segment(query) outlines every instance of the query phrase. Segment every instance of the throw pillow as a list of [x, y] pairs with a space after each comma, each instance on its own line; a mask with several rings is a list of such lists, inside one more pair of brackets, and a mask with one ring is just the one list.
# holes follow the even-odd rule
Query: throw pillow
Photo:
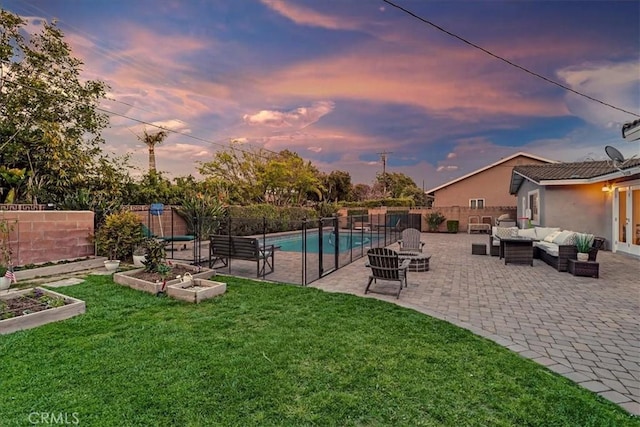
[[506, 238], [513, 237], [517, 235], [517, 227], [497, 227], [496, 230], [495, 236], [501, 238]]
[[536, 235], [539, 240], [543, 240], [551, 233], [555, 231], [561, 231], [560, 228], [552, 227], [535, 227], [536, 233]]
[[543, 240], [550, 243], [553, 243], [554, 239], [562, 232], [560, 231], [556, 231], [547, 235]]
[[554, 238], [552, 242], [558, 245], [571, 245], [575, 244], [575, 237], [576, 233], [571, 231], [565, 230], [563, 231], [562, 231]]

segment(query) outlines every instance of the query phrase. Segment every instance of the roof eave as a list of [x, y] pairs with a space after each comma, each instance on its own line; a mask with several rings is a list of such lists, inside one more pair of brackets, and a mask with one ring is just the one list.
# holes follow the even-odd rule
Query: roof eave
[[622, 127], [622, 136], [625, 141], [633, 141], [640, 140], [640, 121], [636, 122], [630, 123]]
[[538, 185], [538, 182], [515, 170], [513, 170], [509, 189], [511, 195], [516, 195], [525, 179], [534, 182]]

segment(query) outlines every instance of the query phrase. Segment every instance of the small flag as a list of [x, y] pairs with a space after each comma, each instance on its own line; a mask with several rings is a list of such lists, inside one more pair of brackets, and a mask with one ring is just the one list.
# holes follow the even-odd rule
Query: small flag
[[9, 279], [11, 283], [17, 283], [16, 275], [15, 274], [13, 270], [13, 266], [9, 266], [5, 274], [5, 278]]

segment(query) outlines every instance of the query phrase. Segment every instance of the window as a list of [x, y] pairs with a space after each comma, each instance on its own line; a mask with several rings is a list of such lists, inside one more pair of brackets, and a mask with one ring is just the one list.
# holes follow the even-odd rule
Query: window
[[471, 209], [482, 209], [484, 208], [485, 200], [483, 199], [470, 199], [469, 205]]
[[530, 211], [530, 219], [533, 224], [540, 225], [540, 205], [539, 190], [536, 190], [528, 192], [528, 208]]

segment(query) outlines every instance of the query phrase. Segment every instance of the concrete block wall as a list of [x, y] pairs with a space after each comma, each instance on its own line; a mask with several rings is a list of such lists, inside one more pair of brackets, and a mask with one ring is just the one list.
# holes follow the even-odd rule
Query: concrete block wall
[[[426, 222], [426, 216], [432, 212], [440, 212], [446, 219], [440, 226], [438, 231], [446, 231], [446, 220], [458, 220], [459, 222], [459, 232], [466, 232], [468, 228], [469, 216], [478, 216], [481, 220], [483, 216], [491, 217], [492, 226], [499, 215], [507, 214], [515, 221], [517, 208], [514, 206], [497, 206], [487, 207], [480, 209], [473, 209], [466, 206], [451, 206], [445, 207], [426, 209], [421, 209], [422, 212], [423, 230], [428, 230], [428, 225]], [[411, 212], [416, 213], [413, 209]]]
[[21, 211], [0, 211], [0, 218], [5, 219], [13, 226], [13, 230], [10, 234], [9, 241], [12, 252], [12, 261], [15, 266], [76, 259], [96, 255], [92, 239], [94, 232], [94, 213], [90, 211]]
[[[448, 206], [450, 207], [426, 208], [413, 208], [409, 209], [409, 214], [421, 214], [421, 226], [422, 230], [428, 230], [427, 215], [433, 212], [440, 212], [446, 219], [440, 226], [438, 231], [447, 231], [446, 222], [448, 220], [459, 220], [459, 232], [467, 232], [470, 215], [477, 216], [481, 219], [485, 216], [491, 217], [492, 224], [495, 224], [496, 218], [503, 214], [507, 214], [515, 220], [517, 217], [517, 210], [516, 206], [493, 206], [480, 209], [472, 209], [466, 206]], [[392, 213], [395, 211], [407, 211], [408, 208], [396, 207], [381, 207], [377, 208], [372, 208], [368, 210], [371, 221], [373, 223], [377, 222], [383, 215]], [[346, 217], [347, 209], [342, 209], [337, 213]]]

